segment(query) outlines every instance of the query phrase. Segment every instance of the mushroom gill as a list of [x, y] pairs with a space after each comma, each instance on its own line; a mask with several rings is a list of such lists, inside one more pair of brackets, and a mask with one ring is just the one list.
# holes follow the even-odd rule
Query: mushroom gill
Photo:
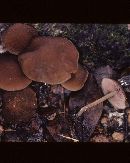
[[127, 105], [126, 97], [125, 93], [122, 88], [117, 82], [113, 80], [108, 78], [104, 78], [102, 81], [101, 85], [102, 89], [102, 90], [105, 95], [111, 92], [115, 92], [114, 91], [116, 92], [114, 96], [108, 99], [110, 103], [114, 106], [115, 109], [124, 109], [126, 108], [128, 104]]

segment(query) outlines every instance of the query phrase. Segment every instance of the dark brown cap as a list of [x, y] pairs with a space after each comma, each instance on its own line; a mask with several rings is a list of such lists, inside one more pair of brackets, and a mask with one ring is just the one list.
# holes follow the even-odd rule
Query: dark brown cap
[[6, 50], [13, 54], [19, 55], [18, 54], [20, 53], [24, 51], [24, 50], [29, 44], [34, 37], [38, 35], [38, 34], [35, 28], [31, 26], [24, 24], [20, 23], [16, 23], [16, 24], [10, 26], [4, 33], [2, 37], [2, 43]]
[[0, 80], [0, 88], [8, 91], [14, 91], [23, 89], [29, 85], [32, 81], [25, 76], [21, 69], [16, 56], [7, 54], [1, 54], [0, 57], [0, 77], [1, 75]]
[[73, 44], [72, 42], [65, 38], [57, 37], [38, 37], [33, 40], [29, 48], [28, 47], [28, 52], [19, 55], [19, 61], [21, 65], [22, 69], [26, 76], [32, 80], [40, 82], [44, 82], [50, 84], [60, 84], [67, 80], [71, 78], [71, 73], [75, 73], [76, 72], [78, 68], [78, 64], [79, 54], [76, 48]]
[[4, 106], [2, 112], [3, 110], [3, 116], [7, 123], [8, 122], [17, 123], [22, 122], [26, 122], [30, 120], [33, 116], [35, 113], [37, 106], [37, 101], [35, 92], [30, 88], [25, 88], [24, 90], [11, 92], [5, 92], [3, 96], [3, 104]]
[[71, 75], [71, 79], [70, 79], [63, 83], [61, 85], [65, 88], [72, 91], [77, 91], [81, 89], [84, 85], [85, 81], [86, 82], [89, 72], [86, 70], [84, 70], [84, 69], [80, 64], [76, 73]]

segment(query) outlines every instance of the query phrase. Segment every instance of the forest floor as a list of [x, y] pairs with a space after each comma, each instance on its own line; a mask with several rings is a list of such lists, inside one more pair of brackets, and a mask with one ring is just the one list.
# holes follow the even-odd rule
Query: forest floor
[[[94, 88], [100, 87], [99, 76], [108, 77], [120, 82], [120, 78], [128, 81], [128, 85], [123, 87], [126, 94], [128, 103], [130, 102], [130, 82], [128, 78], [130, 74], [130, 32], [128, 28], [127, 24], [77, 24], [67, 23], [69, 24], [61, 23], [39, 23], [35, 24], [32, 24], [39, 32], [40, 35], [45, 36], [55, 36], [65, 37], [71, 40], [79, 51], [79, 60], [80, 64], [84, 66], [92, 75], [90, 78], [90, 90], [88, 90], [87, 82], [82, 90], [75, 92], [71, 92], [65, 89], [59, 85], [54, 86], [48, 85], [44, 83], [33, 82], [30, 86], [37, 94], [38, 106], [36, 113], [28, 124], [7, 124], [3, 118], [1, 113], [0, 118], [0, 129], [1, 141], [8, 142], [130, 142], [130, 107], [123, 111], [117, 111], [113, 108], [109, 102], [105, 102], [102, 109], [98, 109], [96, 108], [93, 112], [89, 112], [85, 119], [85, 120], [80, 119], [76, 120], [74, 116], [75, 111], [83, 106], [90, 101], [92, 101], [98, 92]], [[1, 111], [2, 113], [2, 95], [1, 98]], [[82, 96], [86, 97], [87, 99], [82, 98]], [[96, 85], [98, 82], [98, 86]], [[87, 95], [87, 91], [89, 92]], [[88, 94], [90, 95], [88, 98]]]

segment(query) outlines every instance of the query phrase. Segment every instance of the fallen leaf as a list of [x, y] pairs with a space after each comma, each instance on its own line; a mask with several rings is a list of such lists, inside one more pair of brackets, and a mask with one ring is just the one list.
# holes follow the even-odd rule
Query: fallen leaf
[[[80, 109], [82, 107], [96, 100], [102, 96], [100, 89], [98, 86], [96, 81], [93, 75], [91, 74], [90, 74], [87, 81], [86, 82], [84, 86], [80, 91], [74, 92], [71, 93], [69, 102], [70, 116], [71, 121], [72, 119], [72, 123], [74, 130], [75, 134], [73, 135], [76, 135], [78, 140], [80, 141], [87, 142], [90, 138], [92, 134], [93, 133], [96, 126], [101, 115], [103, 109], [103, 105], [102, 103], [96, 106], [85, 111], [81, 116], [77, 118], [74, 116]], [[74, 118], [71, 118], [72, 117]]]

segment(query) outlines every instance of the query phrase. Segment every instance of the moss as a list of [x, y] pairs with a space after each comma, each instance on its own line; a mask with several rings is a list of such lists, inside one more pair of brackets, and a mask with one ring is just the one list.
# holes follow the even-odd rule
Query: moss
[[83, 62], [86, 60], [89, 62], [94, 62], [96, 67], [97, 67], [109, 64], [113, 67], [117, 64], [118, 60], [123, 56], [129, 56], [130, 54], [128, 51], [128, 47], [130, 42], [129, 37], [130, 39], [130, 31], [128, 31], [127, 24], [84, 24], [56, 23], [39, 23], [35, 24], [36, 27], [42, 35], [59, 36], [66, 37], [73, 41], [73, 42], [77, 47], [80, 53], [80, 61]]

